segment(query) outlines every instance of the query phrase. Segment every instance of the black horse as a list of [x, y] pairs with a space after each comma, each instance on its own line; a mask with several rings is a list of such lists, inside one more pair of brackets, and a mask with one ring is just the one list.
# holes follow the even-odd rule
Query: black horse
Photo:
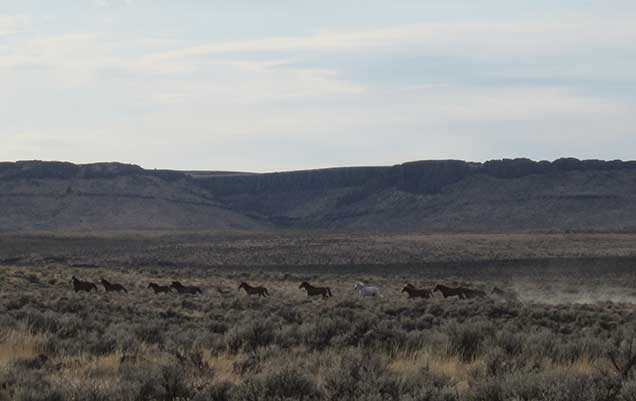
[[73, 288], [75, 292], [85, 291], [86, 292], [90, 292], [93, 290], [98, 293], [98, 289], [97, 287], [94, 283], [87, 281], [83, 281], [78, 279], [74, 276], [72, 276], [72, 282]]
[[121, 284], [111, 283], [106, 280], [102, 278], [101, 280], [101, 284], [103, 285], [106, 292], [123, 292], [127, 293], [128, 291]]
[[173, 281], [171, 285], [172, 288], [176, 290], [179, 294], [202, 294], [202, 289], [196, 286], [186, 286], [182, 285], [179, 281]]
[[402, 293], [406, 292], [408, 294], [408, 298], [425, 298], [427, 299], [432, 297], [432, 293], [431, 290], [427, 289], [419, 289], [415, 287], [409, 283], [407, 283], [404, 287], [401, 292]]
[[248, 284], [242, 281], [238, 288], [239, 291], [242, 287], [245, 291], [248, 295], [258, 295], [264, 297], [269, 296], [268, 291], [265, 287], [253, 287]]
[[155, 294], [164, 293], [168, 293], [172, 292], [172, 287], [170, 286], [162, 286], [157, 284], [153, 282], [150, 282], [147, 288], [152, 288]]
[[466, 299], [465, 290], [465, 289], [460, 287], [456, 288], [454, 288], [448, 287], [444, 285], [439, 284], [434, 288], [433, 292], [441, 292], [444, 298], [452, 297], [453, 296], [457, 296], [461, 299]]
[[327, 298], [333, 296], [329, 287], [315, 287], [308, 283], [309, 282], [304, 282], [300, 284], [299, 289], [305, 289], [309, 297], [321, 295], [323, 298]]

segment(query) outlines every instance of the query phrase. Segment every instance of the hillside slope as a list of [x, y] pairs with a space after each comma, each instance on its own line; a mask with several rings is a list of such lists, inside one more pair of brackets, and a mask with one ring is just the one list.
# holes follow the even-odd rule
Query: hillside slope
[[192, 179], [182, 173], [161, 171], [148, 171], [135, 166], [111, 163], [78, 166], [65, 163], [22, 162], [0, 165], [0, 231], [67, 230], [103, 231], [108, 230], [166, 230], [199, 229], [262, 229], [262, 224], [239, 213], [229, 210], [213, 199], [207, 191], [193, 184]]
[[535, 162], [525, 159], [474, 163], [453, 160], [415, 162], [385, 167], [339, 168], [266, 174], [145, 170], [137, 166], [113, 163], [86, 165], [52, 162], [0, 163], [0, 231], [59, 230], [177, 230], [190, 229], [213, 230], [257, 230], [283, 228], [403, 232], [621, 231], [636, 231], [636, 163], [632, 162], [562, 159], [552, 162]]

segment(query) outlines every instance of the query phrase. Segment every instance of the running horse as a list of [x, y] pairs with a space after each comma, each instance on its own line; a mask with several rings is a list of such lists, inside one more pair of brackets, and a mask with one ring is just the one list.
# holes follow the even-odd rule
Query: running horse
[[408, 298], [425, 298], [427, 299], [432, 297], [432, 293], [431, 290], [427, 289], [419, 289], [415, 287], [409, 283], [407, 283], [404, 287], [401, 292], [402, 293], [406, 292], [408, 294]]
[[444, 285], [439, 284], [434, 288], [433, 292], [439, 292], [444, 296], [442, 297], [446, 298], [454, 296], [458, 296], [460, 300], [461, 299], [466, 299], [465, 291], [466, 290], [460, 287], [454, 288], [448, 287]]
[[353, 286], [354, 289], [358, 291], [359, 294], [363, 297], [382, 297], [382, 295], [379, 288], [374, 286], [368, 286], [363, 283], [364, 282], [358, 281]]
[[153, 282], [150, 282], [147, 288], [152, 288], [155, 294], [164, 293], [168, 293], [172, 292], [172, 287], [167, 285], [165, 286], [159, 285]]
[[97, 287], [94, 283], [87, 281], [83, 281], [78, 279], [74, 276], [72, 276], [72, 282], [73, 288], [76, 293], [81, 291], [90, 292], [93, 290], [98, 293], [98, 289]]
[[179, 281], [173, 281], [171, 284], [171, 288], [175, 289], [179, 294], [202, 294], [202, 289], [196, 286], [186, 286], [182, 285]]
[[253, 287], [248, 284], [242, 281], [238, 288], [239, 292], [241, 290], [239, 289], [244, 289], [247, 294], [251, 296], [252, 295], [256, 295], [264, 297], [269, 296], [268, 291], [265, 287]]
[[100, 279], [102, 285], [103, 285], [106, 292], [123, 292], [127, 293], [127, 291], [124, 287], [123, 285], [119, 284], [111, 283], [106, 280], [102, 278], [101, 281]]
[[304, 282], [300, 284], [299, 289], [304, 289], [307, 293], [308, 297], [310, 297], [322, 295], [323, 298], [327, 298], [333, 296], [329, 287], [315, 287], [313, 286], [307, 282]]

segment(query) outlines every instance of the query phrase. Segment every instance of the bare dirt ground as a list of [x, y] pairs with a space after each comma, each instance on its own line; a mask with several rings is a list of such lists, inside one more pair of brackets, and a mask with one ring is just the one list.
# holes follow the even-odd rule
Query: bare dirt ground
[[[636, 358], [634, 322], [636, 318], [636, 236], [580, 234], [560, 235], [307, 236], [297, 232], [276, 236], [232, 234], [134, 235], [0, 237], [0, 400], [463, 400], [636, 400], [636, 385], [632, 365]], [[432, 299], [410, 300], [401, 291], [406, 282], [428, 289], [440, 284], [485, 290], [489, 296], [475, 299], [443, 298], [438, 292]], [[70, 281], [72, 275], [98, 283], [101, 277], [126, 286], [128, 293], [106, 293], [100, 284], [98, 293], [74, 293]], [[167, 285], [174, 280], [202, 287], [201, 295], [155, 294], [147, 288], [149, 281]], [[298, 286], [303, 280], [332, 288], [333, 298], [310, 300]], [[383, 298], [363, 299], [351, 287], [357, 279], [381, 288]], [[236, 289], [241, 281], [268, 287], [270, 298], [249, 297]], [[507, 292], [503, 297], [490, 294], [494, 286]]]

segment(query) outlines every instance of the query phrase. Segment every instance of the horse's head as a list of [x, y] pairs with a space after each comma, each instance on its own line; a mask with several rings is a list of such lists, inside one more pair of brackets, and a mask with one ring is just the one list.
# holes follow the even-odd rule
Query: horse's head
[[443, 287], [444, 286], [442, 286], [438, 284], [438, 286], [437, 284], [433, 290], [433, 292], [435, 292], [442, 291]]
[[158, 285], [153, 282], [152, 282], [150, 283], [149, 283], [147, 288], [153, 288], [157, 286]]
[[301, 289], [305, 288], [305, 289], [309, 287], [309, 283], [305, 282], [302, 282], [299, 287], [299, 289]]
[[401, 293], [408, 292], [412, 287], [413, 289], [413, 286], [409, 284], [406, 284], [403, 288], [401, 292]]
[[178, 288], [182, 288], [184, 286], [178, 281], [174, 281], [171, 283], [171, 287], [176, 288], [174, 289]]
[[72, 276], [72, 281], [74, 282], [78, 282], [79, 280], [74, 276]]
[[248, 287], [247, 283], [243, 282], [241, 282], [238, 288], [240, 290], [242, 288], [246, 288]]
[[365, 287], [365, 284], [363, 282], [359, 281], [355, 283], [353, 287], [355, 289], [359, 289]]
[[100, 278], [100, 281], [101, 283], [107, 285], [105, 284], [109, 284], [110, 283], [106, 280], [102, 278]]

